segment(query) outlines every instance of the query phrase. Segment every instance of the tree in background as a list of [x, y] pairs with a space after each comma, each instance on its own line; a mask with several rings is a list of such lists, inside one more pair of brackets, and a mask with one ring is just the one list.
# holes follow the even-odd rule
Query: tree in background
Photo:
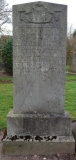
[[13, 60], [12, 51], [13, 53], [12, 49], [13, 51], [12, 47], [13, 49], [12, 38], [10, 38], [8, 39], [7, 40], [4, 44], [2, 51], [2, 57], [4, 68], [7, 73], [11, 75], [13, 74]]
[[5, 33], [5, 29], [3, 29], [4, 24], [9, 23], [11, 23], [11, 14], [12, 12], [10, 7], [9, 9], [9, 6], [6, 2], [5, 0], [0, 0], [0, 36], [3, 35], [4, 31]]
[[9, 38], [9, 34], [10, 36], [11, 34], [9, 27], [9, 24], [11, 24], [11, 20], [12, 10], [9, 6], [10, 5], [6, 3], [6, 0], [0, 0], [0, 69], [3, 69], [2, 52], [2, 47], [7, 38]]
[[68, 31], [67, 42], [67, 65], [70, 65], [71, 57], [74, 52], [76, 52], [76, 30], [72, 30], [72, 25], [69, 32]]
[[76, 28], [73, 33], [73, 37], [76, 38]]

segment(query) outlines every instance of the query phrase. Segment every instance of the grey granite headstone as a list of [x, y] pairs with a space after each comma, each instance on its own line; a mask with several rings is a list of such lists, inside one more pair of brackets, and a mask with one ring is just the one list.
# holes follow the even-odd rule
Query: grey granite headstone
[[41, 113], [60, 114], [64, 114], [64, 99], [65, 77], [65, 70], [66, 60], [65, 62], [66, 56], [66, 16], [66, 6], [62, 5], [53, 4], [42, 2], [34, 2], [36, 3], [31, 3], [19, 5], [13, 7], [13, 13], [14, 33], [14, 37], [13, 42], [14, 50], [13, 54], [14, 58], [13, 67], [14, 65], [14, 113], [20, 114], [33, 113]]
[[31, 3], [23, 4], [13, 6], [13, 66], [14, 88], [14, 107], [13, 111], [9, 112], [7, 119], [7, 132], [8, 136], [21, 135], [35, 135], [33, 136], [39, 135], [43, 136], [48, 135], [70, 136], [70, 124], [71, 120], [69, 115], [64, 112], [64, 103], [65, 81], [66, 55], [66, 33], [67, 19], [66, 21], [67, 15], [67, 6], [65, 5], [56, 4], [43, 2], [35, 2]]
[[70, 66], [69, 71], [75, 73], [76, 73], [76, 52], [75, 52], [71, 55], [70, 62]]

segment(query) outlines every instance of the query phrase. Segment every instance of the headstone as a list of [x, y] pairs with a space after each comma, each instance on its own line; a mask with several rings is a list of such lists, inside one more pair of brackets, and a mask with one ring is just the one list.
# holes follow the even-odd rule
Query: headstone
[[64, 112], [64, 107], [65, 79], [66, 57], [66, 33], [67, 19], [66, 21], [67, 15], [67, 9], [66, 5], [55, 4], [43, 2], [35, 2], [31, 3], [23, 4], [13, 6], [13, 66], [14, 88], [14, 107], [12, 111], [10, 111], [7, 117], [7, 136], [9, 137], [17, 135], [18, 136], [27, 136], [25, 135], [35, 136], [39, 135], [40, 136], [70, 136], [70, 128], [71, 120], [69, 114]]
[[70, 66], [69, 71], [75, 73], [76, 73], [76, 52], [75, 52], [71, 55], [70, 62]]
[[[14, 58], [14, 108], [14, 114], [37, 114], [35, 113], [46, 114], [64, 114], [64, 100], [65, 78], [65, 73], [66, 57], [65, 59], [66, 51], [66, 6], [51, 4], [50, 6], [49, 3], [35, 2], [37, 3], [24, 4], [16, 6], [15, 5], [13, 10], [14, 14], [13, 16], [14, 30], [14, 41], [13, 39], [14, 50], [13, 54]], [[64, 12], [65, 9], [65, 14]]]

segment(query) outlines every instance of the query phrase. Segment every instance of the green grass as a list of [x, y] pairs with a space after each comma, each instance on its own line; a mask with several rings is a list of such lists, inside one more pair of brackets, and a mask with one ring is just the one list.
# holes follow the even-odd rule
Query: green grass
[[3, 80], [4, 82], [8, 80], [11, 80], [12, 82], [13, 78], [11, 77], [0, 77], [0, 80]]
[[66, 74], [66, 81], [76, 81], [76, 75], [74, 74]]
[[66, 67], [66, 72], [68, 72], [70, 67], [69, 65], [67, 66]]
[[[12, 82], [12, 78], [2, 78], [4, 79], [0, 78], [1, 79], [4, 81], [2, 82], [4, 83], [0, 84], [0, 128], [5, 128], [7, 126], [6, 123], [6, 117], [10, 109], [13, 108], [13, 84], [11, 83], [6, 83], [9, 79], [9, 81], [11, 80]], [[76, 75], [66, 75], [66, 85], [65, 100], [65, 110], [67, 110], [70, 114], [72, 119], [76, 119]]]
[[[71, 116], [71, 117], [74, 121], [74, 118], [76, 121], [76, 74], [66, 74], [66, 84], [65, 97], [65, 110], [67, 110]], [[69, 68], [69, 66], [67, 66], [66, 69], [67, 71]]]
[[[65, 100], [65, 110], [67, 110], [70, 114], [72, 119], [76, 119], [76, 81], [68, 81], [70, 82], [66, 82], [66, 87]], [[72, 80], [72, 79], [71, 78], [71, 80]]]
[[6, 116], [11, 108], [13, 107], [13, 85], [11, 84], [0, 84], [0, 128], [5, 128], [6, 126]]
[[11, 77], [5, 78], [7, 77], [0, 77], [0, 82], [4, 82], [4, 83], [8, 82], [12, 82], [13, 80], [13, 78]]

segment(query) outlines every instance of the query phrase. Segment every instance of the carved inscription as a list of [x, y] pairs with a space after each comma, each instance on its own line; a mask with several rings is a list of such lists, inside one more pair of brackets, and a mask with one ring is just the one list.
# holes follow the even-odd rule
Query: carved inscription
[[[46, 24], [50, 23], [50, 26], [48, 27], [58, 27], [59, 25], [59, 15], [61, 11], [54, 11], [53, 13], [49, 12], [47, 8], [45, 8], [43, 4], [37, 4], [35, 8], [31, 8], [33, 9], [28, 13], [25, 11], [19, 11], [19, 13], [21, 24], [23, 22], [27, 24], [29, 23], [32, 24], [32, 23], [35, 24]], [[47, 27], [46, 25], [45, 27]]]
[[[20, 71], [20, 75], [22, 71], [25, 76], [27, 72], [28, 73], [32, 73], [32, 70], [36, 70], [36, 74], [38, 72], [50, 72], [50, 70], [51, 70], [57, 74], [57, 71], [55, 71], [58, 65], [60, 66], [61, 65], [61, 61], [56, 61], [60, 59], [61, 58], [57, 59], [58, 56], [60, 56], [58, 52], [59, 36], [59, 29], [57, 28], [36, 28], [38, 27], [34, 28], [31, 29], [29, 24], [29, 28], [24, 28], [26, 27], [20, 28], [20, 37], [23, 37], [20, 40], [21, 46], [22, 58], [23, 56], [21, 63], [20, 61], [21, 65], [19, 64], [16, 65], [19, 67], [19, 66], [22, 68], [18, 69], [18, 71]], [[17, 71], [17, 67], [16, 70]], [[16, 62], [17, 63], [17, 60]]]

